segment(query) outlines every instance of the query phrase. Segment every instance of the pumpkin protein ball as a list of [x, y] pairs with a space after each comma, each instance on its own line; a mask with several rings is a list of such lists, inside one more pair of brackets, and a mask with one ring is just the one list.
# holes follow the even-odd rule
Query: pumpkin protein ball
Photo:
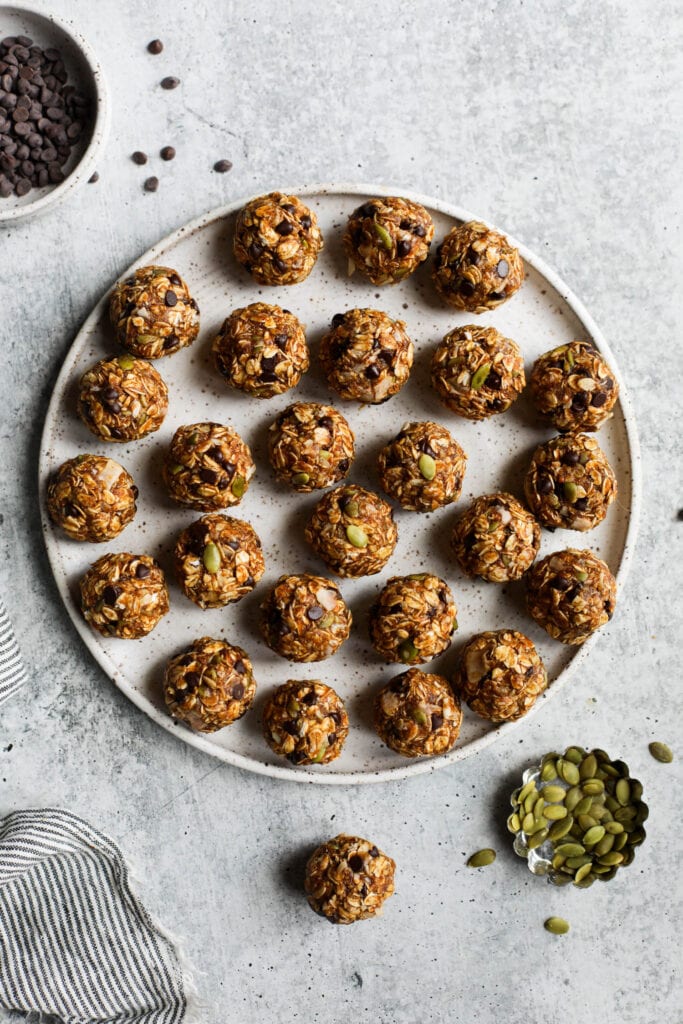
[[80, 601], [82, 613], [90, 626], [102, 635], [126, 639], [137, 639], [145, 636], [155, 628], [169, 609], [168, 593], [163, 570], [151, 556], [125, 553], [110, 553], [104, 555], [93, 564], [80, 581]]
[[395, 862], [368, 840], [345, 834], [340, 834], [317, 847], [307, 862], [304, 886], [309, 905], [318, 914], [334, 924], [346, 925], [380, 915], [383, 902], [394, 893]]
[[343, 702], [334, 690], [319, 680], [290, 680], [277, 688], [267, 701], [263, 713], [263, 734], [272, 751], [296, 765], [327, 764], [339, 756], [348, 733], [348, 718]]
[[164, 457], [163, 475], [170, 497], [182, 506], [206, 512], [216, 511], [239, 503], [249, 486], [255, 467], [249, 448], [236, 431], [216, 423], [207, 422], [181, 426], [176, 432]]
[[442, 299], [458, 310], [477, 313], [483, 313], [496, 308], [518, 291], [524, 281], [524, 266], [518, 250], [509, 243], [505, 236], [480, 222], [471, 221], [451, 229], [437, 249], [432, 273], [436, 289]]
[[467, 457], [460, 445], [455, 441], [446, 428], [432, 421], [405, 423], [396, 437], [380, 451], [378, 459], [378, 474], [381, 488], [404, 509], [419, 512], [433, 511], [458, 499], [462, 489]]
[[472, 420], [480, 420], [507, 410], [523, 391], [525, 384], [524, 360], [518, 345], [511, 339], [505, 337], [493, 327], [467, 326], [456, 328], [447, 333], [434, 352], [431, 367], [431, 382], [443, 404], [456, 414]]
[[396, 545], [398, 534], [391, 507], [378, 495], [354, 484], [334, 488], [320, 498], [305, 529], [305, 539], [332, 572], [339, 576], [355, 578], [379, 573], [391, 556]]
[[604, 520], [610, 505], [617, 495], [617, 482], [614, 472], [594, 436], [583, 433], [559, 435], [540, 445], [535, 451], [524, 481], [525, 496], [530, 509], [542, 525], [550, 529], [562, 528], [583, 531], [592, 529]]
[[495, 493], [478, 497], [457, 519], [452, 533], [452, 548], [459, 566], [466, 575], [472, 577], [477, 576], [491, 583], [504, 583], [521, 578], [530, 568], [538, 552], [540, 544], [540, 527], [529, 511], [511, 494]]
[[413, 345], [402, 320], [394, 320], [382, 311], [358, 308], [333, 316], [330, 330], [322, 337], [320, 345], [320, 362], [329, 387], [343, 399], [372, 404], [377, 404], [386, 401], [398, 392], [408, 379], [413, 362]]
[[443, 677], [413, 668], [394, 679], [377, 694], [374, 705], [374, 728], [381, 739], [393, 751], [406, 757], [432, 756], [447, 753], [455, 744], [459, 735], [462, 719], [459, 701]]
[[513, 630], [485, 631], [472, 637], [461, 650], [454, 674], [454, 689], [475, 713], [492, 722], [512, 721], [524, 716], [547, 686], [547, 674], [543, 663], [532, 641], [521, 633]]
[[315, 215], [300, 199], [276, 191], [252, 200], [238, 213], [235, 227], [234, 246], [235, 259], [262, 285], [289, 285], [301, 282], [309, 275], [323, 246], [323, 239]]
[[362, 272], [376, 285], [394, 284], [413, 273], [422, 262], [427, 259], [434, 232], [433, 221], [426, 209], [416, 202], [399, 197], [382, 197], [366, 201], [351, 214], [343, 238], [343, 248], [349, 260], [349, 272], [357, 269]]
[[171, 715], [187, 724], [195, 731], [211, 733], [231, 724], [243, 716], [253, 703], [256, 687], [251, 663], [244, 649], [223, 640], [204, 637], [196, 640], [185, 650], [171, 659], [167, 665], [164, 681], [164, 692], [166, 705]]
[[577, 431], [595, 431], [610, 417], [619, 394], [619, 386], [614, 373], [591, 342], [574, 341], [551, 350], [540, 357], [534, 363], [530, 379], [530, 393], [533, 404], [539, 414], [560, 432]]
[[448, 649], [452, 635], [457, 627], [457, 609], [450, 589], [442, 579], [432, 574], [423, 573], [390, 578], [369, 610], [369, 631], [373, 648], [388, 662], [399, 662], [412, 665], [430, 661]]
[[612, 618], [616, 604], [616, 582], [608, 566], [590, 550], [569, 549], [547, 555], [535, 565], [526, 577], [527, 605], [530, 615], [551, 637], [565, 644], [579, 645]]
[[81, 418], [90, 431], [104, 441], [121, 442], [136, 440], [160, 428], [168, 409], [168, 390], [160, 374], [149, 362], [126, 353], [120, 356], [102, 360], [85, 372], [80, 380], [78, 398], [78, 411]]
[[212, 345], [214, 365], [227, 384], [256, 398], [267, 399], [283, 393], [297, 385], [309, 366], [309, 353], [303, 325], [291, 312], [278, 306], [258, 302], [235, 310], [226, 318]]
[[335, 583], [321, 576], [305, 573], [300, 575], [282, 575], [270, 590], [261, 605], [261, 630], [267, 644], [276, 654], [295, 662], [317, 662], [333, 655], [349, 636], [353, 616]]
[[135, 356], [147, 359], [154, 359], [172, 354], [193, 343], [199, 333], [199, 309], [186, 284], [174, 269], [158, 266], [146, 266], [138, 269], [129, 277], [117, 284], [110, 299], [110, 318], [120, 344]]
[[47, 508], [52, 521], [74, 539], [91, 542], [101, 542], [113, 539], [131, 522], [135, 515], [138, 490], [129, 473], [114, 460], [99, 455], [85, 454], [71, 459], [62, 464], [49, 481], [47, 491]]
[[324, 488], [340, 481], [347, 475], [355, 455], [355, 441], [353, 432], [344, 416], [331, 406], [310, 402], [297, 402], [289, 406], [278, 415], [269, 428], [268, 439], [268, 449], [269, 459], [277, 479], [302, 493]]
[[176, 576], [181, 589], [185, 595], [202, 609], [220, 607], [240, 600], [253, 589], [266, 569], [259, 538], [253, 528], [245, 521], [211, 512], [193, 523], [178, 536], [174, 552], [174, 561]]

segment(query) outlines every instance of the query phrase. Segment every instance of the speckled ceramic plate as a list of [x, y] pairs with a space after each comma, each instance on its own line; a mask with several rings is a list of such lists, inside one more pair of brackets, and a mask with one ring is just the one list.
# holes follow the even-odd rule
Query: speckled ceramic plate
[[[606, 636], [598, 634], [579, 649], [551, 641], [524, 612], [522, 584], [503, 587], [465, 580], [449, 556], [448, 538], [455, 515], [474, 496], [503, 488], [521, 496], [523, 475], [534, 447], [551, 433], [539, 425], [524, 395], [507, 413], [478, 424], [451, 415], [436, 399], [429, 385], [429, 363], [434, 346], [449, 328], [472, 321], [494, 325], [521, 345], [528, 367], [540, 353], [575, 338], [590, 338], [620, 376], [612, 352], [588, 313], [554, 273], [520, 244], [528, 276], [518, 295], [487, 316], [473, 317], [446, 309], [435, 295], [426, 265], [400, 285], [378, 289], [357, 273], [349, 279], [340, 243], [344, 222], [363, 196], [408, 193], [372, 185], [293, 188], [316, 210], [327, 246], [307, 281], [291, 288], [259, 288], [234, 261], [231, 250], [234, 216], [244, 199], [187, 224], [145, 253], [134, 266], [158, 263], [176, 268], [187, 280], [201, 308], [201, 333], [194, 347], [155, 363], [171, 390], [168, 416], [160, 431], [132, 444], [99, 444], [77, 417], [75, 399], [78, 379], [88, 366], [117, 349], [107, 314], [108, 294], [99, 302], [77, 336], [60, 373], [48, 411], [40, 460], [41, 495], [51, 472], [66, 459], [85, 452], [108, 454], [130, 470], [140, 489], [137, 518], [112, 544], [91, 545], [70, 541], [43, 516], [47, 551], [62, 598], [85, 644], [111, 679], [140, 709], [180, 739], [236, 766], [275, 777], [325, 784], [387, 781], [434, 770], [476, 753], [514, 726], [493, 727], [466, 709], [459, 744], [445, 758], [406, 761], [383, 746], [371, 728], [371, 702], [376, 689], [402, 669], [383, 664], [368, 643], [366, 617], [369, 604], [390, 575], [432, 570], [450, 582], [458, 607], [459, 630], [452, 648], [429, 667], [449, 676], [458, 645], [482, 629], [517, 628], [531, 636], [545, 659], [551, 683], [532, 713], [537, 713]], [[376, 490], [375, 460], [379, 449], [409, 419], [434, 418], [448, 427], [470, 456], [460, 503], [427, 516], [396, 510], [399, 543], [383, 574], [340, 584], [354, 615], [353, 635], [334, 657], [316, 665], [294, 665], [272, 654], [259, 637], [257, 608], [267, 588], [284, 572], [326, 571], [303, 541], [303, 526], [318, 496], [294, 494], [275, 483], [266, 458], [265, 439], [272, 418], [294, 399], [329, 401], [343, 409], [357, 437], [358, 455], [349, 478]], [[258, 471], [241, 505], [231, 512], [251, 522], [263, 541], [267, 572], [253, 593], [237, 605], [202, 612], [183, 596], [173, 580], [171, 553], [176, 536], [196, 515], [171, 504], [160, 478], [161, 455], [179, 424], [211, 419], [233, 425], [252, 447]], [[229, 310], [260, 299], [284, 305], [303, 319], [313, 351], [312, 368], [295, 391], [269, 401], [250, 399], [226, 387], [210, 366], [210, 341]], [[400, 394], [378, 407], [341, 403], [327, 390], [318, 368], [316, 345], [333, 314], [355, 306], [375, 306], [405, 320], [417, 350], [412, 377]], [[252, 658], [258, 686], [256, 705], [242, 720], [212, 736], [198, 735], [169, 717], [164, 707], [161, 683], [166, 660], [201, 635], [222, 636], [243, 646]], [[107, 550], [153, 554], [167, 570], [172, 610], [148, 637], [132, 642], [100, 637], [83, 622], [77, 604], [78, 581], [91, 563]], [[289, 678], [322, 678], [341, 694], [349, 710], [351, 729], [342, 757], [328, 766], [311, 769], [293, 767], [272, 753], [260, 734], [261, 703], [274, 686]], [[589, 534], [543, 532], [542, 553], [568, 546], [590, 547], [609, 563], [622, 589], [636, 530], [639, 488], [637, 438], [630, 406], [621, 380], [621, 398], [614, 415], [598, 436], [618, 476], [619, 496], [602, 525]], [[438, 240], [459, 220], [472, 219], [470, 214], [445, 202], [412, 195], [432, 212]]]

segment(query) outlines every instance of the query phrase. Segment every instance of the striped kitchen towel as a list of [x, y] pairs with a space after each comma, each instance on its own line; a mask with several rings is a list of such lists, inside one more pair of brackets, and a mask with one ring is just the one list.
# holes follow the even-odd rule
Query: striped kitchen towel
[[0, 822], [0, 1007], [55, 1018], [62, 1024], [177, 1024], [186, 1019], [188, 991], [177, 950], [159, 929], [130, 890], [127, 868], [119, 849], [112, 841], [77, 816], [59, 809], [16, 811]]
[[3, 603], [0, 598], [0, 704], [18, 690], [26, 681], [27, 677], [26, 672], [12, 626]]

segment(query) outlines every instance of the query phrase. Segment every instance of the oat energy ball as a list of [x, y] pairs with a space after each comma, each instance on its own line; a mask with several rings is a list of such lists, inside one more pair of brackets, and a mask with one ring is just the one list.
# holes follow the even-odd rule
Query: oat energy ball
[[394, 284], [411, 274], [427, 258], [434, 233], [434, 227], [431, 217], [425, 208], [418, 203], [399, 197], [381, 197], [365, 202], [351, 214], [343, 239], [344, 250], [349, 260], [350, 273], [356, 268], [364, 273], [375, 285]]
[[149, 266], [137, 269], [132, 276], [117, 284], [110, 299], [110, 317], [120, 344], [135, 356], [147, 359], [153, 359], [172, 354], [193, 343], [199, 331], [199, 309], [186, 284], [173, 268]]
[[169, 600], [163, 570], [151, 556], [125, 553], [110, 554], [104, 555], [93, 564], [80, 581], [81, 610], [87, 622], [100, 634], [125, 639], [137, 639], [148, 634], [169, 610]]
[[399, 662], [412, 665], [430, 661], [448, 649], [452, 635], [457, 627], [457, 610], [451, 591], [445, 582], [437, 576], [425, 573], [390, 578], [369, 611], [370, 638], [374, 648], [388, 662]]
[[348, 733], [348, 718], [343, 702], [332, 688], [318, 680], [299, 681], [290, 680], [277, 688], [267, 701], [263, 713], [263, 731], [265, 739], [274, 752], [283, 756], [294, 765], [327, 764], [339, 756]]
[[292, 313], [277, 306], [258, 302], [232, 312], [224, 322], [212, 345], [214, 365], [227, 384], [252, 396], [265, 399], [283, 393], [297, 385], [302, 375], [309, 368], [309, 353], [303, 326]]
[[478, 497], [456, 521], [452, 536], [452, 547], [456, 558], [463, 572], [470, 577], [478, 576], [489, 582], [504, 583], [519, 579], [531, 566], [537, 554], [540, 543], [540, 527], [529, 511], [512, 495], [505, 493], [496, 493]]
[[138, 490], [128, 472], [115, 461], [106, 457], [88, 454], [75, 457], [61, 465], [49, 482], [47, 490], [47, 507], [51, 519], [71, 537], [78, 540], [93, 542], [99, 542], [114, 539], [135, 516]]
[[104, 441], [123, 442], [135, 440], [159, 429], [167, 412], [168, 402], [168, 393], [166, 385], [157, 370], [148, 361], [127, 354], [103, 360], [84, 373], [79, 384], [78, 409], [80, 417], [92, 433]]
[[185, 595], [202, 609], [220, 607], [240, 600], [253, 589], [266, 569], [259, 538], [251, 526], [242, 520], [214, 513], [204, 516], [182, 532], [176, 542], [174, 553], [175, 572], [181, 589]]
[[552, 637], [562, 643], [576, 645], [583, 643], [591, 634], [610, 620], [614, 612], [616, 603], [616, 582], [606, 563], [588, 550], [567, 549], [547, 555], [533, 567], [526, 579], [528, 610], [532, 617]]
[[382, 903], [394, 893], [395, 862], [367, 840], [345, 834], [341, 834], [319, 846], [312, 854], [306, 866], [305, 887], [309, 904], [313, 910], [334, 924], [351, 924], [357, 921], [374, 917], [381, 913]]
[[305, 529], [305, 539], [333, 573], [343, 577], [359, 577], [379, 573], [392, 554], [398, 538], [398, 533], [391, 507], [380, 496], [357, 485], [345, 485], [328, 492], [319, 500]]
[[294, 662], [318, 662], [334, 654], [349, 636], [352, 620], [352, 616], [336, 584], [322, 577], [310, 574], [282, 575], [261, 604], [262, 618], [261, 627], [266, 643], [276, 653]]
[[534, 453], [524, 484], [527, 503], [538, 520], [549, 529], [562, 528], [583, 531], [589, 530], [601, 523], [617, 494], [616, 477], [606, 457], [593, 436], [583, 433], [559, 435], [538, 447]]
[[323, 240], [315, 214], [296, 197], [274, 192], [250, 201], [238, 214], [235, 228], [234, 245], [234, 257], [261, 285], [287, 285], [299, 283], [309, 275], [323, 246]]
[[353, 309], [333, 317], [331, 328], [322, 338], [320, 346], [320, 361], [328, 384], [342, 399], [376, 404], [386, 401], [400, 390], [407, 381], [413, 361], [413, 344], [406, 332], [404, 322], [390, 318], [385, 312], [369, 309]]
[[518, 291], [524, 281], [524, 266], [518, 250], [509, 244], [505, 236], [476, 221], [471, 221], [451, 230], [437, 249], [433, 273], [436, 290], [447, 303], [457, 309], [469, 312], [480, 313], [496, 308]]
[[458, 699], [453, 693], [446, 679], [438, 675], [423, 672], [413, 668], [394, 679], [378, 693], [374, 706], [374, 728], [384, 743], [395, 752], [406, 757], [431, 756], [446, 753], [455, 745], [461, 726], [462, 716]]
[[534, 364], [530, 380], [531, 399], [539, 414], [561, 432], [574, 431], [595, 431], [610, 417], [619, 393], [619, 387], [613, 372], [592, 343], [583, 341], [574, 341], [542, 355]]
[[474, 712], [492, 722], [515, 721], [528, 712], [537, 698], [547, 687], [547, 673], [532, 641], [523, 634], [513, 630], [483, 632], [471, 638], [460, 653], [454, 676], [454, 688]]
[[469, 325], [451, 330], [439, 344], [433, 355], [431, 370], [432, 384], [443, 404], [456, 414], [474, 420], [480, 420], [495, 414], [505, 412], [520, 395], [525, 385], [524, 360], [518, 345], [511, 339], [505, 337], [492, 327], [478, 327]]
[[381, 450], [378, 459], [378, 471], [380, 484], [385, 492], [405, 509], [420, 512], [429, 512], [457, 500], [460, 495], [468, 456], [443, 426], [431, 421], [405, 423], [396, 437]]
[[250, 450], [239, 434], [230, 428], [216, 423], [207, 422], [181, 426], [175, 433], [164, 459], [163, 476], [171, 498], [182, 506], [208, 512], [236, 505], [240, 502], [248, 487], [255, 470]]
[[277, 479], [302, 493], [324, 488], [341, 480], [347, 475], [355, 454], [354, 434], [343, 415], [330, 406], [311, 402], [297, 402], [284, 409], [270, 426], [268, 437], [269, 458]]
[[204, 637], [194, 641], [190, 647], [170, 660], [165, 672], [164, 687], [166, 706], [172, 716], [183, 721], [196, 731], [211, 733], [231, 724], [243, 716], [252, 704], [256, 689], [251, 662], [242, 648], [218, 639]]

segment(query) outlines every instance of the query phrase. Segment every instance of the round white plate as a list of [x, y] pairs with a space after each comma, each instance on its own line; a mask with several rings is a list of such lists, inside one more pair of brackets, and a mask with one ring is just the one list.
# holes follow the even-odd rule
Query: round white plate
[[[108, 316], [108, 294], [98, 303], [76, 338], [59, 375], [47, 415], [40, 458], [41, 496], [51, 473], [66, 459], [85, 452], [105, 454], [124, 464], [141, 489], [136, 519], [115, 541], [101, 546], [70, 541], [43, 516], [47, 551], [62, 598], [87, 647], [118, 687], [156, 722], [186, 742], [238, 767], [281, 778], [326, 784], [386, 781], [433, 770], [477, 752], [513, 726], [494, 727], [465, 709], [462, 732], [454, 751], [437, 759], [405, 760], [383, 746], [371, 728], [372, 697], [378, 687], [403, 670], [399, 665], [384, 665], [368, 643], [366, 618], [369, 605], [389, 576], [431, 570], [449, 581], [458, 606], [459, 629], [451, 649], [428, 668], [449, 675], [458, 646], [477, 631], [508, 627], [520, 629], [535, 641], [547, 665], [551, 685], [534, 710], [543, 706], [600, 639], [599, 633], [578, 649], [551, 641], [524, 612], [522, 583], [503, 587], [465, 579], [449, 555], [449, 533], [456, 514], [476, 495], [504, 489], [521, 496], [523, 475], [534, 446], [552, 433], [539, 424], [524, 395], [507, 413], [477, 424], [452, 415], [438, 402], [428, 382], [431, 351], [448, 329], [472, 321], [495, 326], [520, 344], [529, 368], [538, 354], [575, 338], [590, 338], [604, 354], [619, 379], [622, 399], [598, 436], [618, 476], [619, 494], [604, 523], [590, 534], [543, 531], [542, 553], [568, 546], [590, 547], [609, 563], [622, 589], [634, 539], [639, 489], [637, 440], [633, 417], [613, 355], [588, 313], [552, 271], [520, 245], [528, 275], [520, 292], [495, 312], [479, 317], [447, 310], [433, 291], [427, 263], [404, 283], [379, 290], [358, 273], [348, 278], [340, 241], [346, 218], [364, 196], [397, 194], [396, 190], [364, 185], [331, 185], [289, 190], [306, 198], [318, 217], [327, 245], [309, 279], [295, 287], [261, 288], [233, 260], [231, 245], [235, 213], [246, 201], [241, 200], [188, 224], [146, 252], [134, 266], [156, 263], [173, 267], [186, 278], [201, 309], [201, 334], [192, 348], [155, 362], [170, 390], [169, 412], [159, 432], [132, 444], [99, 443], [76, 416], [76, 385], [86, 367], [117, 350]], [[275, 483], [265, 453], [266, 428], [278, 412], [295, 399], [326, 401], [343, 410], [357, 437], [357, 458], [349, 479], [377, 490], [374, 466], [379, 449], [407, 420], [432, 418], [447, 426], [469, 455], [463, 494], [458, 504], [424, 516], [396, 509], [399, 537], [397, 549], [381, 575], [340, 583], [354, 616], [352, 636], [334, 657], [314, 665], [292, 665], [269, 651], [258, 633], [258, 606], [268, 587], [284, 572], [327, 572], [302, 539], [304, 524], [320, 494], [298, 495]], [[162, 455], [178, 425], [210, 419], [233, 425], [251, 446], [258, 469], [243, 502], [230, 512], [253, 524], [264, 545], [267, 572], [253, 593], [237, 605], [202, 612], [180, 593], [173, 578], [171, 555], [175, 538], [197, 515], [172, 504], [159, 477]], [[291, 309], [307, 326], [313, 364], [296, 390], [268, 401], [249, 398], [226, 387], [210, 365], [210, 342], [231, 309], [262, 299]], [[339, 401], [326, 387], [318, 367], [317, 344], [334, 314], [356, 306], [377, 307], [405, 320], [417, 353], [409, 384], [385, 405], [364, 407]], [[213, 735], [199, 735], [169, 717], [163, 704], [162, 681], [166, 660], [201, 635], [222, 636], [245, 647], [253, 662], [258, 688], [256, 705], [237, 723]], [[148, 637], [133, 642], [102, 637], [86, 626], [77, 605], [78, 581], [91, 563], [107, 550], [153, 554], [167, 571], [172, 611]], [[260, 734], [260, 712], [265, 695], [287, 678], [321, 678], [341, 694], [349, 710], [351, 729], [342, 756], [330, 765], [313, 768], [293, 767], [272, 753]], [[457, 207], [421, 196], [411, 196], [431, 210], [439, 241], [455, 222], [473, 218]]]

